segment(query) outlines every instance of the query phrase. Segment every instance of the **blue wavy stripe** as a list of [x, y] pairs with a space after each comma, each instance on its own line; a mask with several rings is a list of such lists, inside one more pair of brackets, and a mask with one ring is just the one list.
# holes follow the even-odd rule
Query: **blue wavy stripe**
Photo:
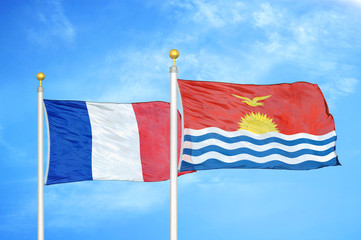
[[336, 136], [331, 137], [327, 139], [321, 141], [313, 140], [306, 138], [302, 138], [294, 140], [287, 140], [276, 137], [272, 137], [260, 140], [254, 139], [248, 136], [226, 137], [217, 133], [209, 133], [199, 136], [185, 135], [184, 137], [184, 141], [197, 142], [201, 142], [210, 139], [217, 139], [223, 142], [228, 143], [235, 143], [243, 141], [253, 143], [251, 144], [260, 145], [264, 145], [270, 143], [278, 143], [282, 144], [286, 146], [292, 146], [304, 143], [319, 146], [325, 145], [332, 142], [336, 141]]
[[307, 154], [318, 156], [325, 156], [336, 150], [334, 146], [328, 149], [323, 151], [319, 151], [308, 149], [303, 149], [293, 152], [289, 152], [277, 148], [273, 148], [262, 152], [255, 151], [249, 148], [239, 148], [230, 150], [220, 147], [216, 145], [210, 145], [203, 148], [194, 150], [189, 148], [184, 148], [183, 154], [192, 156], [197, 157], [209, 152], [216, 152], [226, 156], [234, 156], [240, 154], [248, 154], [257, 157], [265, 157], [274, 154], [278, 154], [290, 158], [295, 158]]
[[185, 171], [204, 170], [214, 169], [229, 168], [241, 168], [250, 169], [254, 168], [259, 169], [274, 169], [297, 170], [307, 170], [320, 168], [328, 166], [334, 166], [341, 165], [339, 162], [337, 157], [336, 157], [326, 162], [308, 161], [303, 162], [298, 164], [289, 164], [279, 161], [272, 161], [264, 163], [257, 163], [252, 161], [246, 160], [240, 160], [236, 162], [231, 163], [227, 163], [220, 161], [216, 159], [209, 159], [202, 163], [198, 164], [193, 164], [183, 161], [182, 162], [180, 170], [181, 172]]

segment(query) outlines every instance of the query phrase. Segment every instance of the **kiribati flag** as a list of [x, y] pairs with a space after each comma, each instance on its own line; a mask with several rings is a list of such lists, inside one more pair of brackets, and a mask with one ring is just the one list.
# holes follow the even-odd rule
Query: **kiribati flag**
[[183, 154], [180, 166], [180, 171], [226, 168], [251, 168], [274, 169], [305, 170], [331, 166], [340, 165], [335, 151], [336, 137], [334, 121], [321, 91], [317, 85], [304, 82], [289, 84], [261, 85], [246, 85], [216, 82], [178, 80], [183, 110], [184, 131]]

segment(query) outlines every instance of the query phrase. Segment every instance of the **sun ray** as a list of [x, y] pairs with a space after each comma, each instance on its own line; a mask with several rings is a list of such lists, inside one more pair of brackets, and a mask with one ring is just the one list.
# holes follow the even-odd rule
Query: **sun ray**
[[242, 117], [240, 122], [239, 125], [239, 130], [245, 130], [258, 134], [263, 134], [269, 132], [279, 132], [278, 128], [276, 123], [274, 123], [273, 119], [268, 117], [266, 114], [256, 113], [250, 112], [252, 113], [247, 114], [243, 117]]

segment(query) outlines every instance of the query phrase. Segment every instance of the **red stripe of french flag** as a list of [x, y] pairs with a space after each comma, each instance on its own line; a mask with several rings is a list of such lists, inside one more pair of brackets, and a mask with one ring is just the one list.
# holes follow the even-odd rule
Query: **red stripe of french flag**
[[[136, 118], [139, 132], [140, 154], [142, 168], [143, 178], [145, 182], [161, 181], [169, 179], [170, 171], [170, 115], [170, 108], [169, 103], [163, 102], [151, 102], [147, 103], [134, 103], [132, 104]], [[182, 127], [181, 124], [181, 116], [178, 111], [178, 136], [178, 160], [181, 146]], [[189, 172], [182, 172], [177, 175], [182, 175]]]

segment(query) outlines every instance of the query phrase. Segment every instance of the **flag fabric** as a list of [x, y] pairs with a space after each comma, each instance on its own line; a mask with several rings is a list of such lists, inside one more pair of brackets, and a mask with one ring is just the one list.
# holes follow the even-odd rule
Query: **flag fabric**
[[[81, 101], [68, 101], [44, 100], [48, 123], [49, 141], [49, 155], [46, 185], [89, 180], [121, 180], [150, 182], [168, 180], [170, 173], [169, 151], [170, 127], [170, 104], [165, 102], [153, 102], [128, 104], [87, 102]], [[181, 132], [180, 115], [178, 112], [178, 154], [180, 150]]]
[[291, 84], [259, 85], [249, 85], [214, 82], [178, 80], [183, 110], [184, 132], [183, 153], [179, 171], [215, 169], [222, 168], [251, 168], [274, 169], [305, 170], [329, 166], [340, 165], [335, 149], [336, 141], [335, 124], [322, 93], [317, 85], [304, 82], [298, 82]]

